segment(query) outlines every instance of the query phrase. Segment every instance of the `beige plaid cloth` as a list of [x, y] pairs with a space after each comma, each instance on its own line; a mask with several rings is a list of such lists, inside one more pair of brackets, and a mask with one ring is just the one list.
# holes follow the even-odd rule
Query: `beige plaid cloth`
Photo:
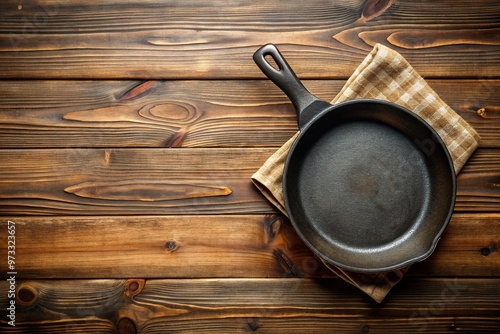
[[[416, 113], [433, 127], [444, 141], [450, 153], [454, 163], [455, 172], [458, 173], [479, 144], [479, 136], [473, 128], [441, 99], [427, 83], [400, 54], [378, 43], [348, 80], [340, 92], [333, 100], [332, 104], [359, 98], [371, 98], [385, 100], [398, 104]], [[282, 175], [287, 153], [297, 135], [296, 134], [271, 156], [264, 164], [252, 177], [253, 182], [270, 202], [286, 215], [282, 190]], [[382, 301], [393, 286], [401, 280], [408, 267], [391, 272], [368, 274], [355, 273], [324, 263], [328, 268], [344, 280], [356, 286], [369, 295], [378, 302]]]

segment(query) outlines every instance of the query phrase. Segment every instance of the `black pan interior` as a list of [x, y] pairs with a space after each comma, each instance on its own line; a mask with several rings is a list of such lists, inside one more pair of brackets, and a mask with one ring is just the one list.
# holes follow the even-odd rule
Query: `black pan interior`
[[284, 176], [284, 192], [287, 211], [295, 228], [311, 249], [330, 263], [355, 271], [374, 272], [393, 270], [424, 258], [431, 254], [452, 213], [455, 195], [455, 177], [452, 163], [446, 148], [433, 129], [413, 113], [391, 104], [357, 101], [328, 109], [302, 130], [288, 156]]

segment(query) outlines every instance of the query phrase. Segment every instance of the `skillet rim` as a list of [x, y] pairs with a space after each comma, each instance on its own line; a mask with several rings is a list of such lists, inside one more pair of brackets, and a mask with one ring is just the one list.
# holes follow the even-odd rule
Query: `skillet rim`
[[[286, 212], [297, 234], [315, 254], [328, 263], [354, 272], [368, 273], [372, 273], [393, 271], [424, 260], [430, 256], [434, 251], [452, 217], [456, 200], [456, 176], [453, 161], [446, 145], [435, 129], [431, 126], [420, 116], [406, 108], [395, 103], [384, 100], [376, 99], [362, 98], [347, 101], [332, 105], [320, 111], [308, 121], [306, 125], [301, 128], [299, 134], [292, 144], [288, 152], [283, 173], [282, 186]], [[289, 196], [288, 185], [288, 172], [291, 158], [298, 144], [307, 131], [315, 122], [326, 114], [347, 105], [356, 104], [377, 104], [394, 108], [409, 115], [426, 128], [435, 136], [437, 146], [445, 155], [451, 178], [451, 197], [446, 218], [441, 222], [441, 226], [439, 230], [434, 236], [428, 248], [421, 254], [404, 261], [387, 266], [371, 267], [370, 268], [354, 266], [337, 261], [324, 254], [315, 247], [303, 234], [292, 214]], [[386, 123], [389, 126], [393, 127]]]

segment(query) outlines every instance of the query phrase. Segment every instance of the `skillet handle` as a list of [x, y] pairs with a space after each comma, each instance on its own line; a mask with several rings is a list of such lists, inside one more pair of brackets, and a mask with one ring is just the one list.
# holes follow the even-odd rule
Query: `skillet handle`
[[[258, 49], [253, 56], [254, 61], [264, 74], [282, 90], [288, 97], [291, 101], [297, 113], [299, 128], [303, 128], [315, 115], [321, 109], [325, 109], [332, 106], [328, 103], [319, 99], [310, 93], [303, 85], [279, 51], [275, 45], [271, 44], [267, 44]], [[271, 56], [277, 65], [278, 69], [274, 67], [267, 61], [266, 56]]]

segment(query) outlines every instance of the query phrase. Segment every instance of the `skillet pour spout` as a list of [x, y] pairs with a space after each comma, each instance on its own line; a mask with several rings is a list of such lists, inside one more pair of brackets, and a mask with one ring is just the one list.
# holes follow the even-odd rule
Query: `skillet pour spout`
[[[398, 269], [427, 258], [434, 250], [451, 217], [455, 203], [456, 179], [452, 161], [446, 146], [435, 130], [416, 114], [394, 103], [371, 99], [362, 99], [331, 105], [308, 92], [275, 46], [269, 43], [255, 52], [254, 59], [259, 68], [289, 97], [297, 112], [300, 132], [289, 150], [283, 173], [283, 192], [285, 205], [289, 218], [297, 233], [313, 252], [328, 263], [351, 271], [364, 272], [384, 272]], [[274, 68], [265, 58], [271, 56], [279, 68]]]

